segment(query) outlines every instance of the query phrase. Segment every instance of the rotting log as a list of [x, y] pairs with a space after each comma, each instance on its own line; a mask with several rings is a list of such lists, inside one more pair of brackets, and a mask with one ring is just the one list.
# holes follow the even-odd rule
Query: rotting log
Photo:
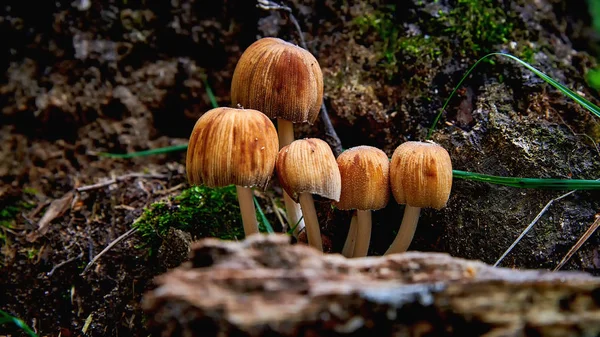
[[481, 262], [456, 258], [440, 253], [411, 252], [380, 257], [349, 259], [337, 254], [324, 254], [304, 245], [290, 245], [288, 236], [281, 235], [255, 235], [244, 241], [230, 242], [207, 238], [194, 244], [188, 262], [156, 278], [157, 287], [144, 296], [143, 306], [149, 317], [149, 328], [163, 336], [472, 336], [597, 336], [600, 332], [600, 279], [581, 272], [554, 272], [495, 268]]

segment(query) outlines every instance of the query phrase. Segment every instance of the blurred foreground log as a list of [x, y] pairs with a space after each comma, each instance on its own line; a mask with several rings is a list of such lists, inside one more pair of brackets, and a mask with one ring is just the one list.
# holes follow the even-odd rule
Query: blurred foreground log
[[214, 239], [206, 239], [193, 245], [190, 262], [157, 277], [157, 288], [145, 295], [143, 306], [150, 317], [149, 326], [163, 336], [469, 336], [596, 336], [600, 334], [600, 279], [583, 273], [518, 270], [491, 267], [480, 262], [454, 258], [446, 254], [412, 252], [384, 257], [347, 259], [339, 255], [324, 255], [304, 245], [289, 245], [287, 236], [279, 235], [262, 236], [258, 235], [242, 242], [225, 242]]

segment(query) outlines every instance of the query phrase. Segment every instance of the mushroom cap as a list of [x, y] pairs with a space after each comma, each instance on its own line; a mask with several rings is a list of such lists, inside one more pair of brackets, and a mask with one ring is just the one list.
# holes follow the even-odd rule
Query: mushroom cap
[[342, 185], [340, 199], [336, 204], [339, 209], [346, 210], [354, 209], [363, 210], [375, 210], [383, 208], [388, 204], [390, 194], [389, 171], [389, 157], [381, 150], [371, 146], [358, 146], [346, 150], [338, 156], [337, 161], [341, 176], [341, 181]]
[[308, 138], [294, 141], [280, 150], [277, 158], [276, 171], [281, 185], [288, 195], [297, 202], [301, 193], [305, 193], [316, 194], [329, 199], [339, 201], [341, 190], [341, 178], [339, 169], [332, 151], [328, 144], [321, 139], [313, 138]]
[[449, 154], [444, 148], [432, 142], [426, 142], [408, 141], [397, 147], [392, 156], [390, 167], [390, 182], [393, 195], [398, 204], [406, 204], [410, 206], [423, 208], [428, 207], [438, 209], [445, 207], [450, 194], [452, 183], [452, 166]]
[[269, 118], [257, 110], [221, 107], [210, 110], [202, 115], [196, 123], [190, 137], [186, 160], [186, 168], [188, 180], [193, 186], [203, 184], [209, 187], [216, 187], [234, 184], [245, 187], [257, 187], [265, 189], [273, 173], [279, 145], [276, 129]]
[[323, 75], [317, 60], [311, 53], [302, 48], [278, 38], [265, 37], [256, 41], [245, 50], [238, 62], [233, 75], [231, 87], [231, 98], [234, 105], [239, 104], [246, 108], [256, 109], [264, 113], [271, 118], [280, 118], [288, 120], [294, 123], [306, 122], [313, 124], [317, 117], [322, 103], [323, 95]]

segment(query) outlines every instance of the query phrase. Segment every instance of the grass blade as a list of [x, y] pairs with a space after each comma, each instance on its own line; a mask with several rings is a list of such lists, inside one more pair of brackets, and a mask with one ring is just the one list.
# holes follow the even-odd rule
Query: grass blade
[[215, 96], [208, 82], [207, 77], [204, 73], [202, 77], [201, 75], [201, 78], [205, 86], [205, 90], [213, 108], [217, 108], [218, 106], [218, 104]]
[[259, 215], [260, 221], [267, 233], [274, 233], [274, 230], [270, 223], [266, 217], [259, 203], [258, 202], [256, 197], [253, 197], [254, 203], [256, 208]]
[[294, 232], [299, 225], [302, 221], [303, 220], [303, 216], [302, 215], [295, 225], [288, 230], [286, 234], [291, 235], [293, 235]]
[[128, 159], [136, 157], [150, 156], [172, 152], [181, 151], [188, 149], [188, 144], [181, 144], [177, 145], [159, 148], [142, 151], [130, 153], [121, 154], [111, 153], [103, 153], [105, 152], [98, 153], [99, 156], [111, 158]]
[[470, 172], [465, 171], [453, 170], [453, 178], [470, 180], [514, 187], [518, 188], [537, 189], [566, 190], [600, 190], [600, 180], [556, 179], [528, 178], [495, 176]]
[[28, 335], [32, 337], [37, 337], [37, 335], [25, 322], [20, 319], [13, 316], [4, 311], [0, 310], [0, 325], [5, 325], [3, 324], [11, 323], [15, 325], [22, 330]]
[[505, 53], [495, 52], [486, 55], [479, 59], [465, 74], [458, 83], [444, 103], [428, 132], [426, 139], [430, 138], [442, 115], [449, 102], [466, 78], [469, 76], [476, 66], [484, 60], [493, 56], [502, 56], [507, 57], [519, 63], [550, 84], [560, 91], [565, 95], [581, 105], [596, 116], [600, 118], [600, 108], [596, 105], [560, 83], [556, 81], [544, 73], [540, 71], [526, 62], [510, 54]]

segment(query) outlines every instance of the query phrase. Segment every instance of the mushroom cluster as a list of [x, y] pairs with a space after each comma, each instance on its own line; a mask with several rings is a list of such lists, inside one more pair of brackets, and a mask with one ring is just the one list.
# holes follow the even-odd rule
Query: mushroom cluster
[[[258, 110], [277, 121], [280, 148], [286, 146], [294, 141], [294, 132], [293, 123], [306, 123], [313, 124], [317, 117], [322, 103], [323, 95], [323, 76], [318, 62], [311, 53], [300, 47], [277, 38], [266, 37], [256, 41], [245, 50], [237, 64], [232, 78], [231, 91], [232, 104]], [[284, 190], [284, 201], [288, 215], [288, 221], [296, 230], [296, 235], [304, 226], [301, 209]]]
[[[368, 256], [371, 234], [371, 212], [386, 207], [391, 193], [398, 204], [405, 204], [405, 212], [397, 236], [385, 254], [407, 251], [414, 235], [421, 207], [440, 209], [447, 204], [452, 184], [452, 167], [448, 151], [433, 142], [406, 142], [397, 147], [390, 160], [382, 150], [371, 146], [358, 146], [346, 150], [336, 159], [329, 145], [321, 139], [313, 138], [294, 140], [293, 123], [315, 123], [323, 98], [323, 77], [317, 60], [308, 51], [280, 39], [267, 37], [257, 40], [245, 50], [235, 68], [231, 87], [232, 107], [215, 108], [203, 114], [196, 123], [190, 138], [186, 161], [187, 176], [190, 184], [204, 184], [210, 187], [236, 185], [245, 235], [259, 233], [251, 187], [265, 189], [275, 172], [282, 187], [289, 227], [296, 226], [296, 234], [305, 227], [309, 245], [323, 251], [320, 227], [313, 199], [314, 194], [331, 201], [340, 210], [355, 210], [342, 253], [348, 257]], [[277, 119], [277, 128], [270, 119]]]

